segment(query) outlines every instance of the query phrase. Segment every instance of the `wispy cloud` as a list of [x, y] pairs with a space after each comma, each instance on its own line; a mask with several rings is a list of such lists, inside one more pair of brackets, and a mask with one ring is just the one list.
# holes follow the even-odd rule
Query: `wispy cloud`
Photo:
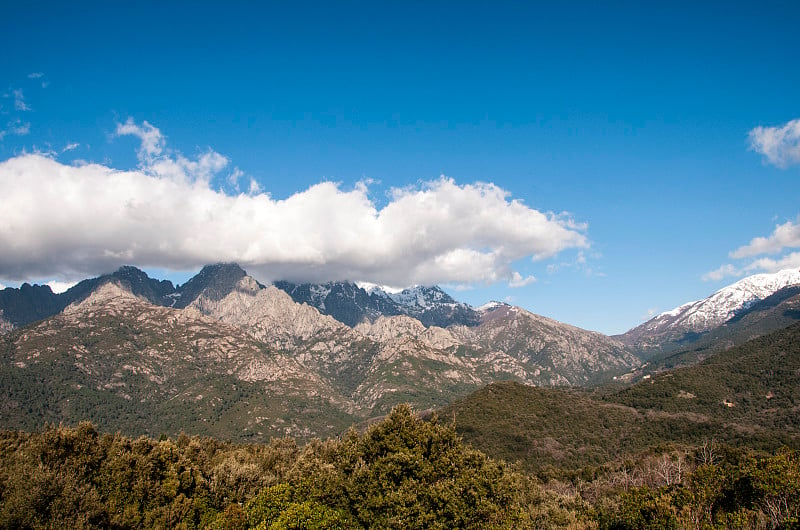
[[31, 125], [29, 122], [23, 122], [19, 121], [11, 127], [10, 132], [16, 135], [23, 136], [29, 134]]
[[758, 126], [749, 132], [750, 149], [763, 155], [767, 162], [783, 169], [794, 164], [800, 163], [800, 119], [794, 119], [781, 126], [769, 127]]
[[[212, 177], [224, 169], [228, 165], [229, 161], [226, 157], [210, 149], [203, 153], [194, 160], [189, 159], [181, 154], [167, 149], [165, 136], [155, 127], [146, 121], [139, 126], [130, 118], [123, 124], [118, 124], [116, 131], [117, 136], [131, 135], [140, 139], [141, 143], [137, 153], [140, 168], [148, 174], [156, 177], [182, 181], [199, 181], [208, 184]], [[234, 167], [233, 174], [242, 173]]]
[[640, 320], [643, 321], [647, 321], [651, 319], [658, 314], [659, 314], [659, 312], [658, 308], [648, 308], [642, 316], [640, 316]]
[[14, 109], [18, 111], [30, 111], [31, 107], [25, 102], [24, 95], [22, 89], [14, 89], [13, 91], [14, 105]]
[[0, 130], [0, 140], [2, 140], [5, 136], [9, 134], [21, 136], [28, 135], [30, 132], [31, 124], [28, 122], [24, 122], [21, 120], [17, 119], [9, 122], [8, 123], [5, 130]]
[[140, 139], [140, 147], [137, 152], [140, 162], [145, 165], [151, 164], [158, 157], [162, 155], [165, 149], [166, 143], [166, 139], [158, 129], [145, 120], [141, 125], [136, 124], [131, 117], [123, 124], [117, 124], [116, 135], [119, 136], [131, 135]]
[[[604, 277], [608, 276], [604, 272], [596, 270], [591, 266], [588, 258], [583, 250], [579, 250], [574, 260], [565, 260], [547, 265], [546, 270], [548, 274], [554, 274], [564, 270], [571, 270], [579, 272], [588, 277]], [[592, 251], [590, 257], [594, 260], [602, 258], [602, 254]], [[574, 227], [575, 225], [570, 225]]]
[[394, 190], [388, 203], [379, 209], [370, 198], [365, 182], [348, 191], [334, 182], [322, 182], [280, 201], [254, 188], [251, 194], [228, 194], [210, 187], [210, 177], [228, 170], [229, 160], [211, 149], [192, 160], [168, 149], [163, 135], [153, 125], [128, 121], [117, 128], [117, 135], [132, 134], [141, 140], [139, 169], [125, 172], [101, 164], [67, 165], [47, 156], [28, 154], [0, 162], [0, 188], [6, 190], [0, 218], [0, 279], [21, 280], [33, 277], [75, 278], [107, 271], [124, 264], [187, 270], [209, 262], [236, 261], [266, 280], [282, 278], [305, 281], [348, 279], [388, 285], [447, 283], [506, 282], [520, 286], [534, 281], [513, 270], [512, 263], [522, 258], [548, 259], [567, 249], [589, 247], [584, 227], [565, 215], [542, 212], [510, 197], [510, 193], [491, 183], [460, 184], [446, 176], [414, 187]]

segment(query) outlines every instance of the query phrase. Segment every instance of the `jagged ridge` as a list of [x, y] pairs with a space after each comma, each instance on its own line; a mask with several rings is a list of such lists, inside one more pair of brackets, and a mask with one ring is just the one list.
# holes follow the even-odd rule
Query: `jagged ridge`
[[426, 326], [434, 326], [445, 327], [456, 324], [471, 326], [477, 325], [480, 320], [479, 313], [468, 305], [455, 300], [437, 286], [429, 287], [417, 286], [397, 292], [390, 292], [374, 285], [361, 285], [351, 282], [331, 282], [324, 284], [295, 284], [279, 280], [274, 285], [289, 294], [295, 302], [308, 304], [318, 309], [321, 313], [329, 315], [350, 327], [354, 327], [364, 321], [373, 322], [381, 316], [391, 316], [404, 315], [416, 318]]

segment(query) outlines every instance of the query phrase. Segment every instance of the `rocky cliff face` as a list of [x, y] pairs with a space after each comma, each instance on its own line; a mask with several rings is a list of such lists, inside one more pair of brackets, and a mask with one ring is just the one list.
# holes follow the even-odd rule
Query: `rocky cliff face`
[[[622, 343], [601, 334], [584, 330], [533, 314], [519, 308], [499, 303], [484, 311], [479, 326], [452, 326], [448, 328], [424, 327], [417, 321], [408, 317], [383, 318], [370, 325], [364, 324], [357, 326], [356, 330], [383, 343], [413, 339], [426, 347], [447, 351], [472, 351], [474, 363], [489, 365], [494, 375], [503, 374], [537, 385], [582, 385], [594, 383], [625, 372], [638, 365], [638, 361]], [[483, 379], [493, 379], [488, 375]]]

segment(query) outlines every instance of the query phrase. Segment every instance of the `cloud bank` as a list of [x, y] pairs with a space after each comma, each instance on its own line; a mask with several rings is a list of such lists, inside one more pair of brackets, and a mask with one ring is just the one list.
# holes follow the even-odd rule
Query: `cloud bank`
[[509, 196], [506, 191], [490, 183], [459, 184], [447, 176], [411, 188], [393, 189], [388, 203], [379, 210], [370, 198], [367, 183], [346, 191], [336, 183], [322, 182], [282, 200], [274, 200], [251, 179], [248, 193], [231, 194], [211, 188], [210, 180], [229, 170], [228, 182], [244, 178], [238, 168], [229, 169], [229, 159], [211, 150], [192, 160], [168, 150], [163, 134], [145, 121], [141, 126], [130, 120], [116, 128], [117, 135], [134, 135], [141, 140], [138, 169], [126, 172], [99, 164], [67, 165], [41, 154], [25, 154], [0, 163], [0, 187], [5, 190], [0, 211], [0, 278], [19, 281], [31, 278], [56, 277], [70, 280], [110, 271], [124, 264], [189, 271], [207, 263], [235, 261], [265, 280], [320, 281], [348, 279], [397, 286], [440, 283], [508, 282], [519, 287], [535, 280], [512, 269], [511, 263], [522, 258], [547, 259], [567, 249], [589, 247], [584, 227], [566, 216], [540, 212]]
[[785, 168], [791, 165], [800, 163], [800, 119], [796, 119], [777, 127], [756, 127], [749, 132], [750, 149], [759, 153], [765, 157], [765, 161], [780, 168]]

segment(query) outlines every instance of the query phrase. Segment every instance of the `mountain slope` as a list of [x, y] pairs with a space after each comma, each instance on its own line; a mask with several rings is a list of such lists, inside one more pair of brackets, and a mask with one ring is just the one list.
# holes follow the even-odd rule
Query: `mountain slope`
[[[2, 342], [0, 417], [5, 428], [39, 428], [44, 421], [55, 422], [90, 419], [106, 430], [155, 435], [160, 431], [173, 434], [184, 431], [233, 439], [267, 439], [272, 436], [337, 433], [353, 419], [320, 396], [333, 394], [315, 374], [306, 372], [291, 356], [272, 351], [240, 330], [206, 317], [193, 310], [178, 310], [157, 306], [135, 295], [116, 282], [104, 283], [86, 299], [67, 308], [63, 313], [4, 336]], [[304, 415], [307, 410], [319, 412]]]
[[797, 407], [800, 402], [800, 322], [786, 328], [763, 336], [736, 347], [715, 354], [697, 365], [654, 375], [650, 378], [605, 399], [636, 408], [671, 412], [682, 411], [712, 414], [718, 418], [732, 421], [740, 419], [765, 428], [778, 427], [794, 432], [800, 430], [800, 419], [797, 415]]
[[685, 347], [695, 342], [705, 334], [716, 329], [737, 317], [741, 319], [751, 310], [758, 307], [758, 303], [785, 288], [800, 285], [800, 269], [788, 269], [772, 274], [759, 274], [745, 278], [716, 292], [707, 298], [685, 304], [656, 316], [652, 319], [630, 330], [618, 338], [641, 353], [643, 357], [648, 357], [660, 351], [667, 351]]
[[800, 448], [800, 420], [798, 414], [800, 399], [800, 322], [716, 355], [695, 366], [665, 372], [625, 389], [607, 388], [591, 394], [577, 390], [538, 388], [510, 382], [492, 384], [440, 410], [441, 417], [455, 419], [457, 429], [469, 443], [493, 456], [520, 462], [530, 471], [547, 474], [547, 468], [576, 469], [631, 457], [636, 454], [667, 443], [700, 445], [710, 440], [774, 451], [782, 445]]
[[625, 347], [621, 342], [600, 333], [588, 331], [531, 313], [520, 308], [503, 304], [494, 304], [482, 311], [480, 326], [471, 328], [463, 327], [453, 327], [453, 333], [462, 341], [485, 350], [502, 351], [530, 367], [541, 376], [539, 384], [554, 385], [582, 385], [598, 383], [638, 366], [639, 362]]
[[800, 286], [791, 286], [782, 289], [744, 310], [722, 325], [703, 334], [682, 348], [670, 349], [655, 354], [647, 360], [647, 372], [656, 373], [667, 369], [695, 364], [721, 351], [767, 334], [786, 328], [800, 320]]

